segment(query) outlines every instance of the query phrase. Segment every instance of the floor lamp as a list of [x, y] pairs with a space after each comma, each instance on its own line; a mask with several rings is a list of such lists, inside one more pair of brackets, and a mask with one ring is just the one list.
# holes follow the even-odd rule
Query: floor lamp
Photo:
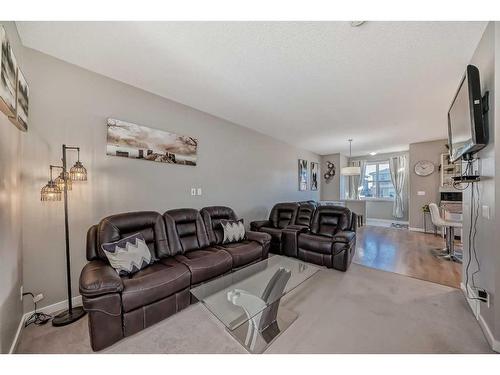
[[[61, 201], [61, 195], [64, 199], [65, 238], [66, 258], [66, 270], [67, 282], [68, 304], [68, 309], [55, 316], [52, 321], [53, 326], [63, 326], [71, 323], [79, 319], [85, 315], [85, 312], [81, 306], [73, 307], [72, 303], [71, 280], [70, 255], [69, 233], [68, 214], [68, 191], [72, 189], [72, 185], [73, 181], [87, 181], [87, 171], [80, 161], [80, 148], [67, 146], [62, 144], [62, 166], [50, 165], [50, 179], [47, 184], [41, 190], [41, 201]], [[78, 157], [77, 161], [71, 169], [67, 172], [67, 151], [78, 151]], [[53, 176], [53, 169], [62, 169], [60, 174], [54, 181]]]

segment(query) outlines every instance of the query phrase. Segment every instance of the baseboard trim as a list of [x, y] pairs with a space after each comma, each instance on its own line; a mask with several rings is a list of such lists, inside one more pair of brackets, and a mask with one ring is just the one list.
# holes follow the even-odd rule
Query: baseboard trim
[[13, 340], [9, 351], [8, 354], [13, 354], [17, 346], [22, 328], [27, 317], [27, 314], [24, 314], [21, 318], [17, 329], [16, 334]]
[[435, 234], [434, 231], [428, 229], [427, 231], [422, 228], [414, 227], [409, 227], [408, 229], [411, 231], [423, 233], [430, 234], [434, 234], [441, 235], [441, 231], [442, 230], [438, 229]]
[[[68, 304], [67, 300], [65, 300], [37, 309], [37, 312], [42, 312], [47, 314], [51, 314], [68, 308]], [[9, 354], [13, 354], [16, 350], [20, 335], [24, 326], [25, 321], [30, 315], [34, 313], [34, 310], [24, 314], [21, 318], [17, 331], [10, 348]], [[72, 298], [72, 302], [73, 306], [78, 306], [82, 305], [82, 296], [80, 295]]]
[[407, 228], [411, 231], [417, 232], [421, 232], [424, 233], [424, 229], [422, 228], [412, 227]]
[[[496, 340], [490, 328], [480, 313], [480, 308], [481, 306], [479, 302], [468, 297], [465, 286], [462, 281], [462, 283], [460, 283], [460, 287], [470, 307], [480, 326], [487, 341], [492, 349], [493, 350], [500, 353], [500, 341]], [[469, 295], [471, 292], [474, 296], [474, 292], [469, 286]]]

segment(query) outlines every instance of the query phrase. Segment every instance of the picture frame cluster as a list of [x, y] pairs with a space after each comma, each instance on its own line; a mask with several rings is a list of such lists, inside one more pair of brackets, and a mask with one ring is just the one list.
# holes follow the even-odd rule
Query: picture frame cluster
[[0, 53], [0, 109], [18, 129], [24, 132], [28, 131], [29, 95], [29, 87], [23, 73], [19, 68], [16, 59], [6, 32], [3, 26], [0, 25], [0, 44], [1, 48]]

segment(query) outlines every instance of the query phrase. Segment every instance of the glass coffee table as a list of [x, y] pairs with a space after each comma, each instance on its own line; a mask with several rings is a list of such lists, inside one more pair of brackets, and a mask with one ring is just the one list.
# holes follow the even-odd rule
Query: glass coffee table
[[283, 332], [293, 323], [299, 315], [280, 306], [281, 298], [306, 281], [321, 269], [297, 259], [276, 255], [269, 258], [191, 289], [191, 293], [220, 321], [224, 324], [229, 333], [251, 353], [261, 353]]

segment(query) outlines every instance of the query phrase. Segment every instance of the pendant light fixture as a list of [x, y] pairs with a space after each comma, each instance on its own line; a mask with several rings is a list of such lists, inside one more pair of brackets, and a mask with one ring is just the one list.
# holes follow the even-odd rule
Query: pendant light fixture
[[70, 169], [70, 179], [73, 181], [87, 181], [87, 171], [80, 161], [79, 156], [80, 156], [80, 152], [79, 147], [77, 150], [78, 154], [77, 161], [74, 166]]
[[[361, 170], [359, 166], [346, 166], [348, 167], [343, 167], [341, 170], [341, 175], [346, 176], [358, 176], [361, 174]], [[352, 153], [352, 143], [353, 139], [348, 139], [349, 145], [349, 159], [351, 159]]]

